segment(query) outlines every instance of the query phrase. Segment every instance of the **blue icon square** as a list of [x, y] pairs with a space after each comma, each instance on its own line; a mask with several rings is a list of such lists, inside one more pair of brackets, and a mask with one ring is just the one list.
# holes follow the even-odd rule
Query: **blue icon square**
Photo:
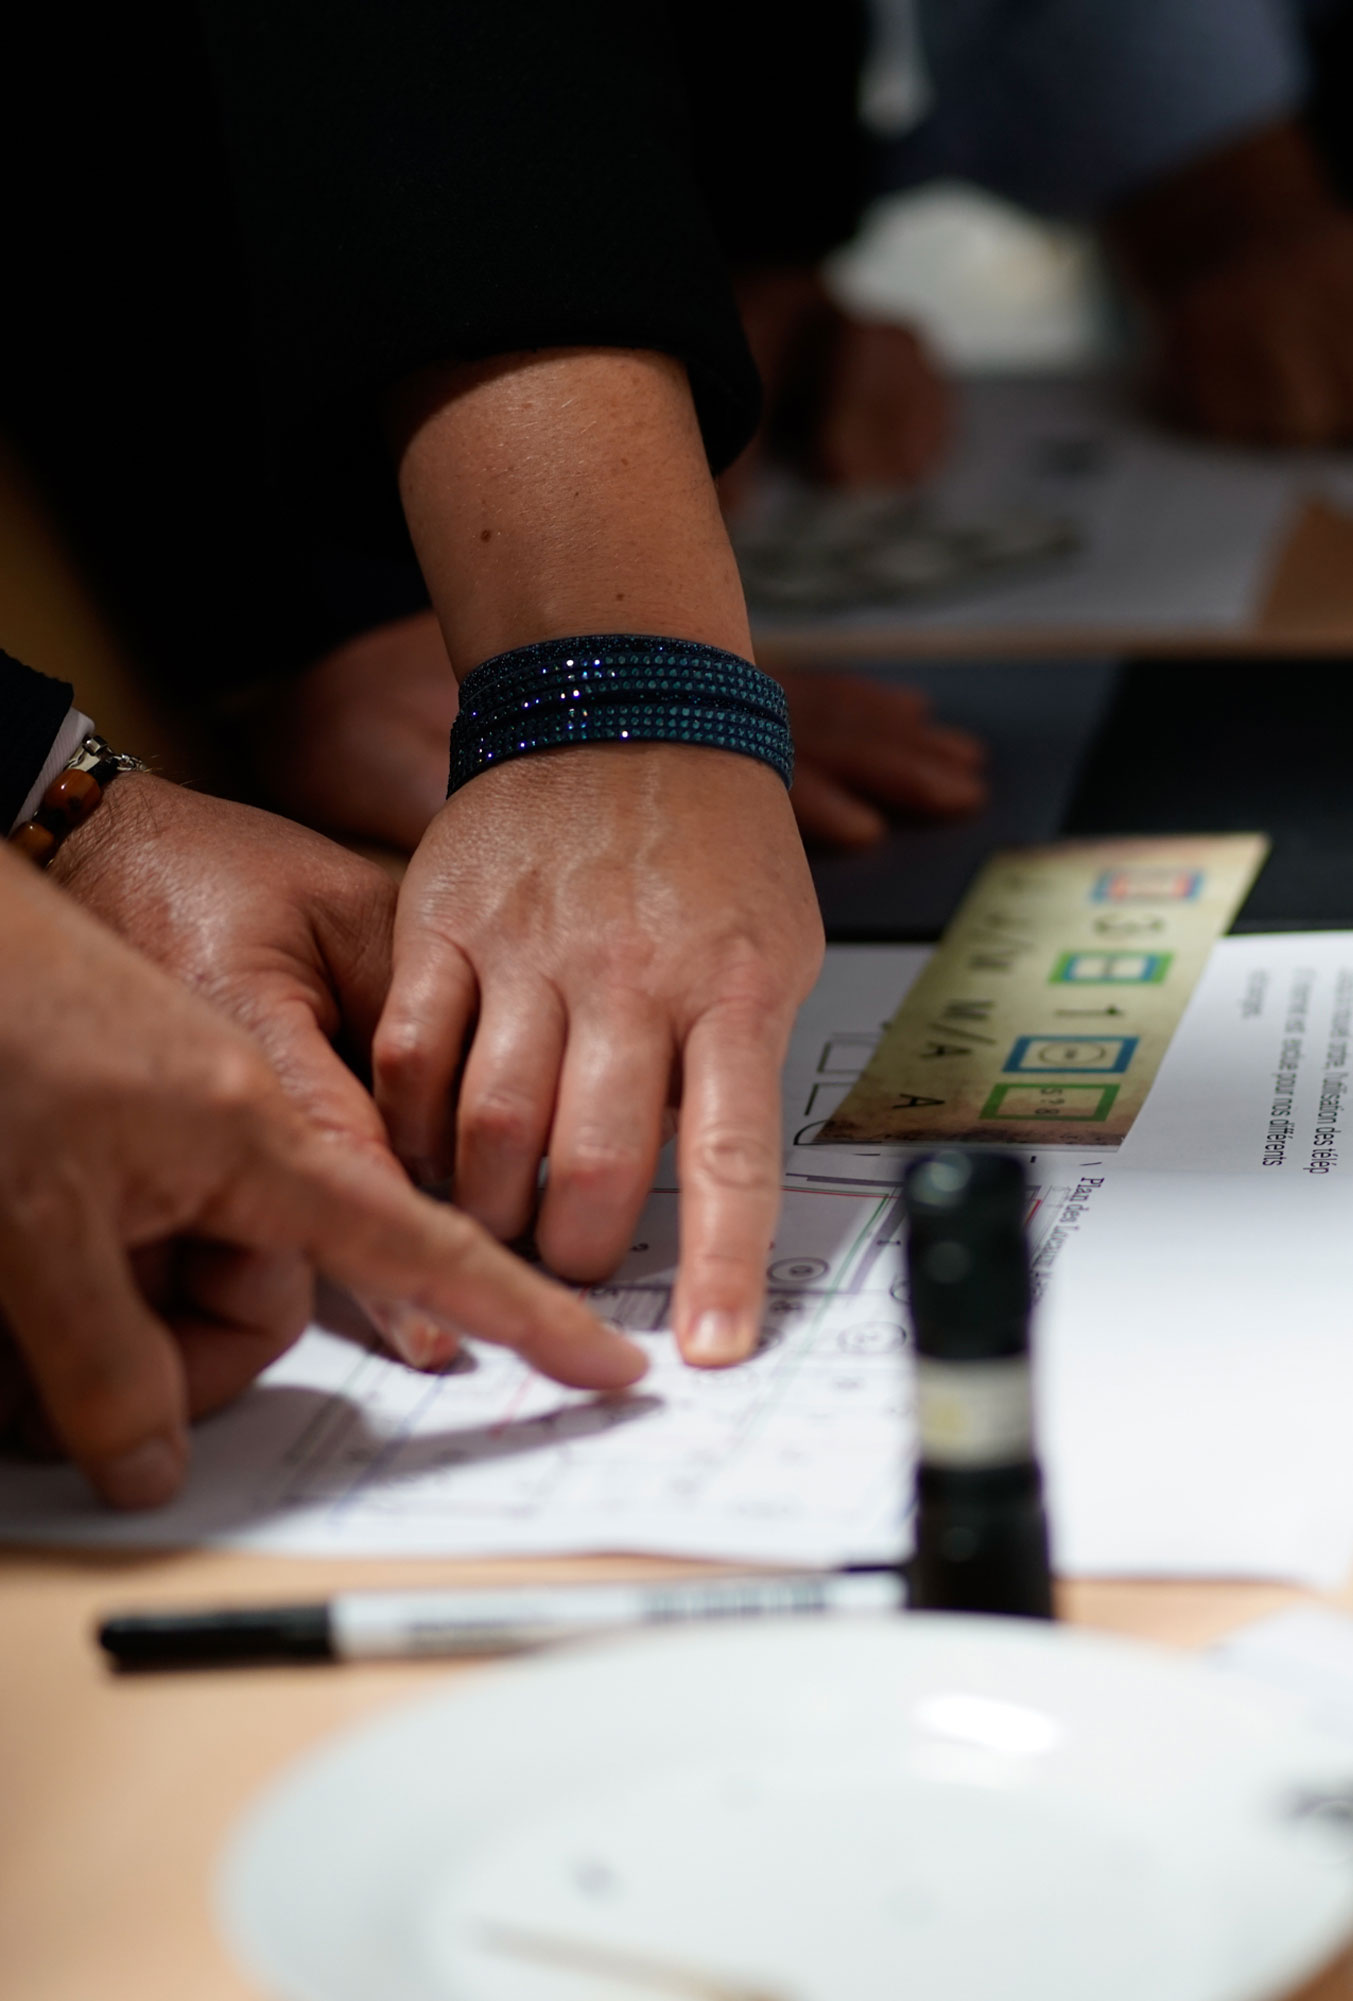
[[1062, 1033], [1039, 1036], [1022, 1036], [1017, 1039], [1003, 1068], [1004, 1074], [1039, 1075], [1064, 1075], [1072, 1073], [1095, 1075], [1119, 1075], [1128, 1070], [1139, 1040], [1136, 1036], [1067, 1036]]

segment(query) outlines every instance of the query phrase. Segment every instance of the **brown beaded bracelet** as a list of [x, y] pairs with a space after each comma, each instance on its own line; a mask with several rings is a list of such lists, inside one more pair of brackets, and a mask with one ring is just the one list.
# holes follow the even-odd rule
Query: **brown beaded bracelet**
[[102, 737], [90, 732], [61, 772], [48, 784], [35, 815], [12, 833], [9, 844], [43, 870], [49, 866], [66, 837], [85, 823], [100, 804], [108, 785], [122, 772], [147, 770], [145, 762], [129, 753], [114, 752]]

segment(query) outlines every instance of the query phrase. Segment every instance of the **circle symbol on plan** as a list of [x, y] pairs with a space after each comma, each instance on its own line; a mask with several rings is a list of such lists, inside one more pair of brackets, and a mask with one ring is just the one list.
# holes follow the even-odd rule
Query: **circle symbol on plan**
[[799, 1292], [770, 1293], [767, 1299], [764, 1310], [765, 1322], [767, 1326], [787, 1324], [802, 1312], [809, 1296]]
[[1054, 1041], [1038, 1045], [1031, 1053], [1039, 1066], [1058, 1069], [1092, 1068], [1109, 1063], [1113, 1053], [1107, 1044], [1076, 1041]]
[[837, 1336], [837, 1347], [841, 1352], [859, 1355], [875, 1355], [901, 1351], [906, 1346], [906, 1333], [903, 1327], [895, 1323], [876, 1322], [863, 1324], [842, 1330]]
[[830, 1268], [828, 1261], [814, 1258], [791, 1258], [777, 1261], [769, 1267], [768, 1278], [777, 1283], [807, 1284], [826, 1276]]

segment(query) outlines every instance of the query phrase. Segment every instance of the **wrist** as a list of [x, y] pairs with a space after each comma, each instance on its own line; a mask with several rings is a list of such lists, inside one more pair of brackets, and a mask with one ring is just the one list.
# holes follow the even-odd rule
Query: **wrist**
[[109, 787], [97, 812], [67, 836], [45, 870], [51, 880], [78, 897], [87, 883], [136, 853], [153, 830], [157, 797], [177, 790], [170, 782], [144, 769], [123, 774]]
[[1132, 282], [1152, 300], [1164, 302], [1213, 269], [1251, 251], [1283, 244], [1324, 226], [1339, 207], [1315, 153], [1299, 127], [1286, 123], [1264, 129], [1194, 162], [1119, 205], [1106, 220], [1105, 235]]
[[72, 751], [48, 782], [30, 817], [12, 831], [8, 841], [13, 850], [43, 870], [51, 867], [68, 841], [105, 810], [107, 795], [125, 778], [147, 772], [143, 761], [129, 753], [116, 751], [96, 732], [86, 727]]
[[664, 743], [732, 752], [770, 766], [788, 787], [792, 781], [793, 749], [783, 688], [745, 657], [722, 649], [662, 636], [593, 634], [524, 646], [484, 661], [465, 678], [451, 740], [449, 793], [497, 765], [543, 751], [600, 744]]

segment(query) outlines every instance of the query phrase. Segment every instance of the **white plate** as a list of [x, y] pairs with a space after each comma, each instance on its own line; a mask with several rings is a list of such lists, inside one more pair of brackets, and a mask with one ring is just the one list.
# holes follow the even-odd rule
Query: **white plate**
[[688, 1628], [551, 1653], [469, 1679], [341, 1738], [284, 1779], [246, 1821], [225, 1862], [220, 1902], [227, 1934], [266, 1992], [287, 2001], [887, 2001], [1249, 2001], [1283, 1992], [1330, 1957], [1353, 1927], [1353, 1752], [1300, 1726], [1283, 1700], [1186, 1660], [1090, 1635], [1007, 1621], [912, 1616], [896, 1620]]

